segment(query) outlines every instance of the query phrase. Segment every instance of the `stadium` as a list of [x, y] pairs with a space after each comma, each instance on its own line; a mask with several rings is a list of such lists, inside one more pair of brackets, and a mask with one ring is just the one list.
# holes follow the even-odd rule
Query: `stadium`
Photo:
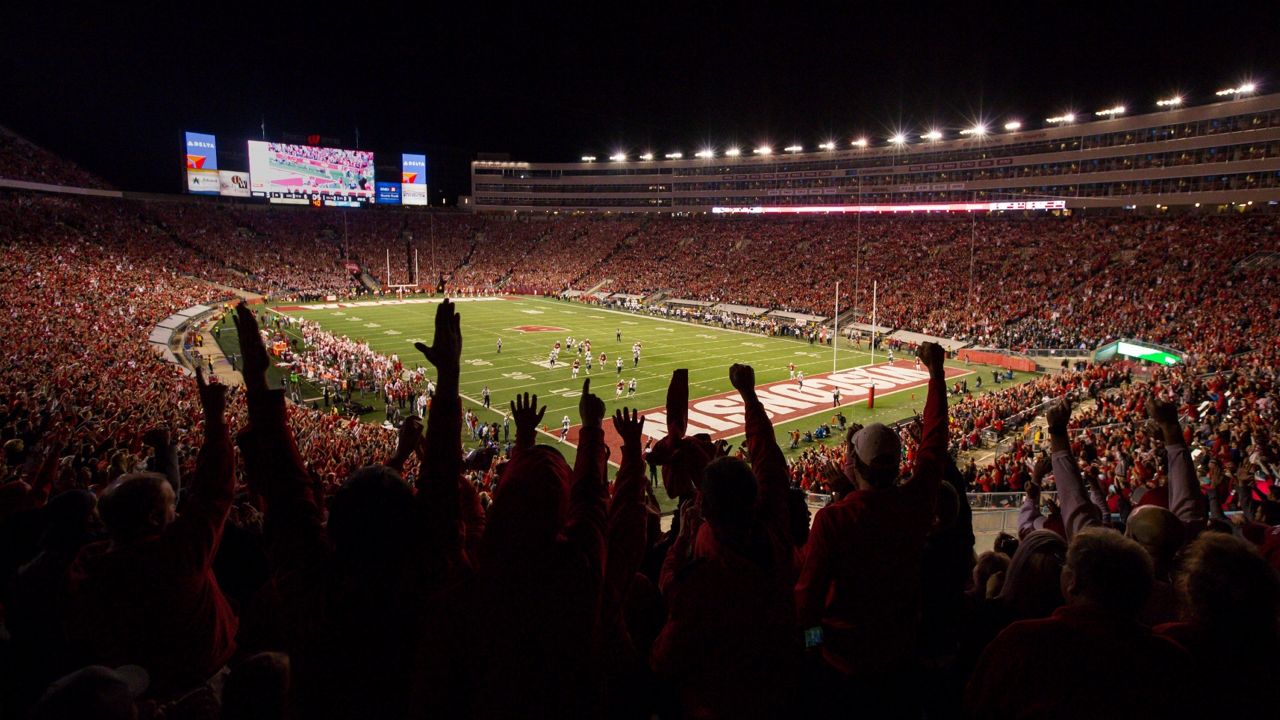
[[1227, 85], [1033, 117], [1013, 111], [778, 142], [703, 138], [694, 144], [601, 141], [572, 155], [437, 151], [429, 141], [272, 129], [249, 108], [167, 117], [169, 155], [157, 188], [119, 184], [36, 127], [0, 127], [1, 324], [0, 431], [6, 474], [0, 489], [0, 715], [17, 718], [770, 718], [822, 713], [875, 718], [1233, 716], [1276, 711], [1271, 689], [1238, 681], [1280, 670], [1280, 99], [1252, 75]]

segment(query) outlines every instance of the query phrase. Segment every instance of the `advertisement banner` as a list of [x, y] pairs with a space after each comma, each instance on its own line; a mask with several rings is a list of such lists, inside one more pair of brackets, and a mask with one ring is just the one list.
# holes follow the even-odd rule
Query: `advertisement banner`
[[187, 172], [187, 192], [202, 194], [218, 194], [217, 156], [215, 135], [187, 131], [184, 135], [185, 139], [185, 165]]
[[402, 154], [402, 203], [406, 205], [428, 205], [427, 167], [426, 156], [418, 154]]
[[377, 195], [376, 202], [379, 204], [401, 204], [401, 183], [384, 182], [380, 181], [376, 183]]
[[187, 189], [189, 193], [215, 195], [219, 194], [220, 177], [218, 171], [205, 169], [188, 169], [187, 174]]
[[221, 195], [235, 197], [250, 197], [249, 173], [230, 171], [218, 171], [220, 183], [219, 188]]

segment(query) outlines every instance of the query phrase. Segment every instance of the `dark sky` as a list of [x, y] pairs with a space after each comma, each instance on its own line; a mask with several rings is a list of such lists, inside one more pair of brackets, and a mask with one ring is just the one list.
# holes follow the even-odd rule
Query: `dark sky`
[[369, 1], [338, 3], [351, 9], [337, 15], [310, 3], [260, 3], [254, 12], [231, 14], [222, 3], [201, 3], [205, 10], [136, 11], [122, 4], [85, 11], [49, 2], [6, 13], [0, 33], [0, 122], [127, 189], [175, 192], [181, 190], [181, 130], [213, 132], [223, 146], [257, 136], [264, 115], [269, 136], [319, 133], [353, 146], [358, 125], [361, 147], [384, 153], [380, 166], [402, 151], [426, 151], [432, 166], [431, 183], [451, 196], [467, 191], [467, 164], [477, 152], [506, 152], [521, 160], [574, 160], [584, 153], [693, 151], [699, 145], [818, 143], [829, 136], [846, 141], [860, 133], [883, 137], [896, 127], [917, 131], [934, 124], [955, 130], [980, 115], [1001, 122], [1014, 116], [1035, 124], [1067, 108], [1090, 112], [1119, 102], [1145, 112], [1159, 96], [1178, 91], [1197, 103], [1244, 77], [1256, 79], [1265, 93], [1280, 89], [1280, 28], [1274, 3], [1184, 3], [952, 2], [932, 11], [923, 3], [850, 3], [832, 10], [801, 3], [523, 3], [508, 7], [469, 3], [420, 3], [428, 9], [413, 15], [391, 15]]

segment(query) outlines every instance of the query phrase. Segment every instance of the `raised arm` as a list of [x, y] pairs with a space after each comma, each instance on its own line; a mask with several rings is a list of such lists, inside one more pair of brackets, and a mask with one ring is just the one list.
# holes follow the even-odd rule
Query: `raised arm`
[[166, 539], [169, 550], [183, 556], [186, 567], [192, 570], [207, 567], [216, 552], [233, 498], [235, 481], [233, 449], [225, 417], [225, 385], [206, 382], [202, 368], [197, 368], [196, 377], [204, 418], [204, 442], [197, 456], [195, 475], [181, 514], [173, 524]]
[[453, 303], [446, 299], [437, 307], [433, 345], [428, 346], [420, 342], [414, 345], [437, 370], [437, 390], [429, 409], [426, 433], [421, 445], [422, 450], [417, 501], [431, 547], [429, 552], [439, 553], [437, 558], [445, 569], [457, 567], [463, 560], [466, 531], [461, 497], [462, 467], [463, 461], [461, 441], [462, 409], [459, 391], [462, 338], [460, 330], [460, 318]]
[[729, 374], [732, 385], [739, 393], [745, 407], [746, 431], [746, 444], [751, 466], [757, 480], [757, 516], [779, 538], [790, 538], [790, 522], [788, 510], [789, 475], [785, 458], [777, 442], [774, 429], [756, 392], [754, 370], [750, 365], [735, 364], [730, 367]]
[[621, 462], [614, 484], [607, 515], [607, 547], [602, 615], [606, 623], [616, 622], [627, 593], [644, 557], [647, 526], [647, 509], [645, 503], [647, 486], [641, 440], [645, 420], [634, 410], [624, 408], [614, 413], [613, 426], [623, 441]]
[[1206, 519], [1207, 512], [1205, 495], [1200, 489], [1197, 474], [1178, 417], [1176, 405], [1153, 398], [1148, 400], [1147, 409], [1150, 418], [1159, 428], [1164, 439], [1168, 462], [1168, 486], [1169, 509], [1185, 524], [1202, 526]]
[[1052, 470], [1052, 460], [1047, 456], [1042, 456], [1037, 461], [1032, 473], [1032, 481], [1026, 486], [1024, 499], [1019, 511], [1018, 520], [1018, 537], [1021, 538], [1036, 530], [1044, 529], [1046, 521], [1040, 511], [1040, 501], [1043, 478]]
[[154, 427], [143, 436], [143, 442], [154, 450], [154, 471], [165, 475], [176, 493], [180, 493], [182, 488], [181, 481], [181, 474], [177, 458], [177, 450], [167, 427]]
[[919, 345], [918, 356], [929, 372], [929, 382], [920, 441], [912, 475], [904, 484], [904, 489], [913, 494], [933, 499], [945, 470], [949, 427], [945, 365], [945, 352], [937, 343], [926, 342]]
[[1102, 525], [1100, 509], [1089, 499], [1087, 490], [1070, 447], [1068, 429], [1071, 412], [1071, 404], [1068, 398], [1063, 397], [1051, 405], [1046, 413], [1051, 448], [1052, 468], [1067, 541], [1079, 531], [1089, 527], [1097, 527]]
[[602, 426], [605, 409], [603, 401], [589, 391], [590, 381], [589, 377], [584, 382], [579, 404], [579, 411], [582, 422], [574, 468], [574, 481], [570, 493], [569, 515], [566, 530], [568, 540], [589, 567], [599, 574], [603, 574], [604, 534], [607, 497], [608, 493], [605, 480], [607, 456]]

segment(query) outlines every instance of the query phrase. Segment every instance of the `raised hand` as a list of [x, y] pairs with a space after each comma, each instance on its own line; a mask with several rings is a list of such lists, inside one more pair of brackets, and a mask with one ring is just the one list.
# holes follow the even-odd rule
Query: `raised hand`
[[605, 406], [603, 400], [589, 391], [590, 378], [584, 380], [582, 392], [579, 403], [579, 414], [585, 427], [601, 427], [605, 413]]
[[236, 308], [233, 320], [237, 331], [243, 364], [242, 374], [247, 390], [252, 392], [267, 390], [266, 374], [270, 363], [266, 348], [261, 336], [256, 319], [246, 303], [240, 303]]
[[388, 465], [398, 468], [402, 467], [404, 462], [411, 456], [423, 441], [422, 424], [420, 419], [416, 416], [410, 416], [403, 421], [398, 431], [397, 446], [392, 458], [388, 461]]
[[1166, 444], [1176, 444], [1184, 442], [1177, 407], [1174, 403], [1162, 400], [1153, 395], [1147, 402], [1146, 408], [1150, 418], [1160, 429], [1165, 439]]
[[1046, 417], [1049, 433], [1054, 436], [1066, 437], [1071, 411], [1071, 401], [1065, 396], [1050, 405], [1046, 413]]
[[738, 364], [734, 363], [729, 370], [729, 377], [732, 385], [743, 397], [755, 395], [755, 375], [754, 370], [750, 365]]
[[547, 407], [537, 408], [538, 398], [536, 394], [531, 396], [527, 392], [522, 395], [518, 394], [510, 405], [511, 416], [516, 425], [517, 446], [522, 447], [532, 446], [538, 425], [541, 423]]
[[226, 386], [216, 382], [210, 383], [206, 381], [203, 368], [196, 367], [196, 378], [199, 396], [204, 415], [206, 425], [221, 424], [225, 422], [226, 392]]
[[440, 371], [441, 378], [447, 380], [444, 375], [451, 374], [455, 379], [460, 370], [460, 361], [462, 345], [462, 338], [460, 330], [460, 316], [455, 311], [455, 305], [446, 298], [437, 308], [435, 323], [435, 335], [431, 347], [419, 341], [415, 344], [415, 348], [422, 352], [428, 361]]
[[939, 372], [944, 370], [945, 352], [941, 346], [933, 342], [924, 342], [917, 348], [917, 356], [926, 367], [933, 373]]
[[625, 407], [615, 412], [613, 418], [614, 426], [626, 447], [639, 449], [642, 432], [645, 420], [644, 416], [639, 416], [638, 412]]
[[1047, 475], [1052, 471], [1052, 461], [1050, 456], [1046, 454], [1039, 457], [1034, 466], [1032, 473], [1033, 482], [1038, 483]]

